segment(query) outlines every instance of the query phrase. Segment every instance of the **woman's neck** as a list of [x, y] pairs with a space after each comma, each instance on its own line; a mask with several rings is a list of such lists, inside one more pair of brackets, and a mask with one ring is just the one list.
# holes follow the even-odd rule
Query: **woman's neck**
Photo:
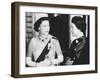
[[39, 34], [39, 37], [44, 38], [46, 38], [48, 36], [44, 34]]
[[48, 39], [48, 35], [40, 34], [38, 36], [39, 40], [40, 40], [44, 41]]

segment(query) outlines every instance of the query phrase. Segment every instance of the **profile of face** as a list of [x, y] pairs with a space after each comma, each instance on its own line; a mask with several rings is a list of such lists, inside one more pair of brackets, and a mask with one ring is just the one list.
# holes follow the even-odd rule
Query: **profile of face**
[[48, 35], [50, 30], [49, 21], [47, 20], [45, 20], [41, 22], [39, 29], [40, 34], [44, 35]]

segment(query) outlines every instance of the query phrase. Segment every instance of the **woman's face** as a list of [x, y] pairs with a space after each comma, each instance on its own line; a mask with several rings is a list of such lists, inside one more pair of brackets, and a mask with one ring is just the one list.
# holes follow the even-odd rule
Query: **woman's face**
[[47, 20], [45, 20], [41, 22], [39, 29], [40, 33], [44, 35], [48, 35], [48, 34], [50, 30], [49, 21]]

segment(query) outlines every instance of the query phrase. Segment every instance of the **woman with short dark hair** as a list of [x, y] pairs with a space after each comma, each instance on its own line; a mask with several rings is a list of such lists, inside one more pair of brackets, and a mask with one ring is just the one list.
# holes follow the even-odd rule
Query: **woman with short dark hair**
[[77, 64], [82, 64], [80, 60], [79, 59], [82, 54], [85, 54], [83, 53], [82, 52], [86, 43], [86, 39], [84, 34], [85, 30], [84, 31], [83, 33], [83, 28], [87, 27], [84, 25], [83, 27], [83, 24], [85, 24], [84, 19], [82, 17], [78, 16], [74, 16], [71, 21], [72, 21], [72, 23], [70, 27], [71, 27], [70, 32], [71, 30], [70, 34], [71, 32], [71, 41], [70, 39], [71, 43], [69, 50], [69, 55], [66, 59], [66, 63], [64, 64], [68, 65]]
[[[38, 32], [39, 32], [38, 36], [32, 38], [29, 45], [28, 52], [26, 59], [26, 64], [29, 66], [33, 67], [44, 66], [48, 66], [57, 65], [61, 63], [62, 61], [63, 63], [63, 57], [61, 49], [59, 42], [57, 38], [49, 34], [50, 29], [49, 22], [50, 19], [47, 17], [43, 17], [41, 18], [35, 22], [34, 27], [34, 29]], [[32, 54], [34, 59], [33, 61], [32, 59]], [[56, 58], [55, 56], [56, 54]]]

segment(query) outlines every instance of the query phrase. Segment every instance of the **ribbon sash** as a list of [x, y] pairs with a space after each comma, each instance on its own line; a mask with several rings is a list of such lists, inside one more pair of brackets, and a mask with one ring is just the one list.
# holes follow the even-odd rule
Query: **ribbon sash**
[[39, 62], [44, 60], [45, 58], [45, 54], [46, 56], [49, 52], [48, 45], [50, 42], [50, 40], [49, 40], [45, 47], [38, 58], [37, 58], [36, 62]]

